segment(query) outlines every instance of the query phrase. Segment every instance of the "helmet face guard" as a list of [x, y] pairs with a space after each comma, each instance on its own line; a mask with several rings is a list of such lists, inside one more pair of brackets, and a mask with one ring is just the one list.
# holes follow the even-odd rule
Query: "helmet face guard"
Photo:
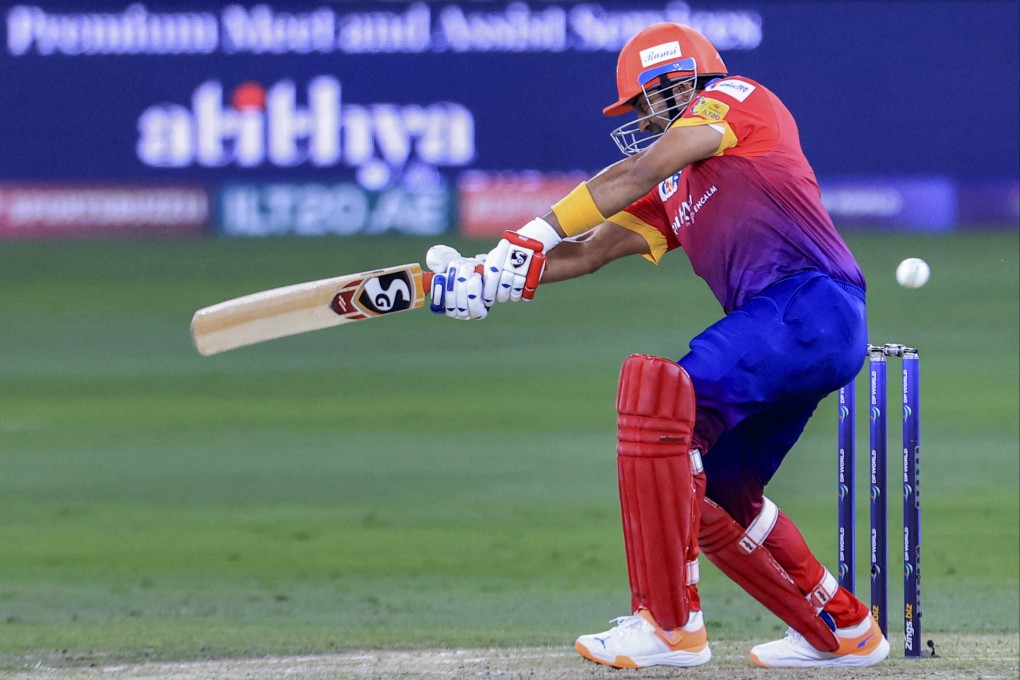
[[[697, 61], [693, 58], [687, 58], [660, 66], [641, 73], [638, 79], [642, 92], [638, 97], [643, 97], [648, 114], [617, 127], [611, 134], [613, 140], [624, 155], [631, 156], [648, 147], [665, 132], [669, 125], [683, 114], [693, 97], [698, 76]], [[642, 123], [656, 118], [660, 122], [661, 132], [647, 132], [641, 130]], [[675, 86], [691, 83], [692, 87], [679, 98], [674, 97], [672, 90]], [[651, 94], [663, 93], [657, 108], [653, 105]], [[669, 78], [668, 74], [682, 72], [679, 78]]]

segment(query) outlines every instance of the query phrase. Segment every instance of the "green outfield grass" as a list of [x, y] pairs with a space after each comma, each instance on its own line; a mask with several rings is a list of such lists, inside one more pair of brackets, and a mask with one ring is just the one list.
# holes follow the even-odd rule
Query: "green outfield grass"
[[[195, 308], [255, 290], [423, 259], [428, 241], [408, 239], [165, 242], [4, 243], [0, 257], [0, 666], [13, 667], [42, 654], [72, 662], [313, 652], [364, 647], [566, 645], [628, 609], [628, 594], [616, 496], [614, 399], [619, 365], [632, 352], [680, 357], [690, 337], [719, 317], [718, 307], [680, 253], [656, 268], [638, 259], [615, 263], [593, 277], [542, 288], [535, 303], [501, 306], [484, 323], [459, 323], [421, 311], [269, 343], [205, 359], [191, 349], [187, 326]], [[924, 636], [1020, 631], [1020, 397], [1018, 232], [961, 232], [950, 236], [848, 234], [869, 279], [871, 338], [916, 344], [922, 351]], [[826, 402], [768, 493], [795, 519], [830, 570], [835, 562], [835, 405]], [[765, 640], [786, 628], [704, 561], [702, 590], [713, 637]], [[905, 291], [894, 282], [895, 263], [908, 256], [924, 257], [932, 266], [932, 281], [921, 290]], [[865, 463], [861, 457], [860, 584], [867, 585]], [[890, 571], [898, 573], [899, 504], [890, 502]], [[892, 578], [890, 624], [899, 631], [900, 579]], [[867, 417], [860, 416], [859, 442], [867, 442]], [[893, 490], [898, 487], [895, 455], [890, 465]], [[487, 244], [465, 243], [468, 253]]]

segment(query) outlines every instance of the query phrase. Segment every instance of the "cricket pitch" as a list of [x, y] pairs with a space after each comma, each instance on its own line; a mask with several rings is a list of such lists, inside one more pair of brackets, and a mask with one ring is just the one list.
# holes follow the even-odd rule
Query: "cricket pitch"
[[[767, 674], [781, 673], [783, 678], [805, 679], [818, 677], [819, 671], [813, 669], [768, 671], [752, 666], [746, 655], [752, 642], [725, 640], [712, 643], [714, 659], [705, 666], [688, 669], [658, 667], [637, 671], [621, 671], [587, 662], [567, 648], [432, 649], [393, 651], [368, 650], [341, 654], [108, 665], [101, 664], [101, 655], [92, 658], [34, 660], [10, 674], [0, 673], [0, 678], [14, 680], [63, 679], [148, 680], [273, 680], [284, 678], [303, 680], [324, 680], [337, 678], [370, 679], [508, 678], [562, 680], [632, 677], [638, 679], [689, 677], [710, 680], [759, 680]], [[891, 658], [879, 666], [867, 669], [825, 670], [827, 680], [846, 680], [865, 677], [918, 680], [925, 678], [944, 680], [979, 678], [984, 680], [1015, 679], [1020, 671], [1020, 634], [953, 635], [935, 634], [937, 658], [905, 659], [895, 644]]]

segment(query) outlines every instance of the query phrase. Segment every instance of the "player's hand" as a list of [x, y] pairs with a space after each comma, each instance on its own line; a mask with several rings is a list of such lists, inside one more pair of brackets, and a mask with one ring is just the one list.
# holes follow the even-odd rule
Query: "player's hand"
[[481, 319], [487, 317], [488, 307], [482, 302], [482, 277], [478, 270], [481, 266], [481, 256], [474, 258], [463, 257], [455, 248], [443, 245], [431, 246], [426, 255], [426, 264], [434, 274], [432, 285], [430, 309], [435, 313], [440, 314], [444, 313], [451, 318], [466, 320]]
[[506, 231], [498, 244], [485, 258], [483, 288], [483, 302], [489, 307], [495, 302], [531, 300], [540, 281], [546, 262], [545, 252], [558, 244], [561, 238], [549, 224], [540, 218], [536, 218], [517, 231]]

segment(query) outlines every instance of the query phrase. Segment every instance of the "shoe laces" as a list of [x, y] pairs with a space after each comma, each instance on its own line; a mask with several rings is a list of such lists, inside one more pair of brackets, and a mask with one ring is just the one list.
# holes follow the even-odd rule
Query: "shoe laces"
[[793, 643], [800, 644], [807, 644], [806, 639], [798, 632], [792, 628], [788, 628], [783, 638]]
[[642, 624], [648, 625], [646, 620], [637, 615], [629, 615], [615, 618], [610, 621], [614, 626], [613, 633], [623, 635], [632, 635], [643, 630]]
[[791, 628], [788, 628], [784, 637], [784, 639], [789, 646], [798, 649], [809, 651], [814, 654], [822, 653], [812, 645], [811, 645], [803, 635]]

